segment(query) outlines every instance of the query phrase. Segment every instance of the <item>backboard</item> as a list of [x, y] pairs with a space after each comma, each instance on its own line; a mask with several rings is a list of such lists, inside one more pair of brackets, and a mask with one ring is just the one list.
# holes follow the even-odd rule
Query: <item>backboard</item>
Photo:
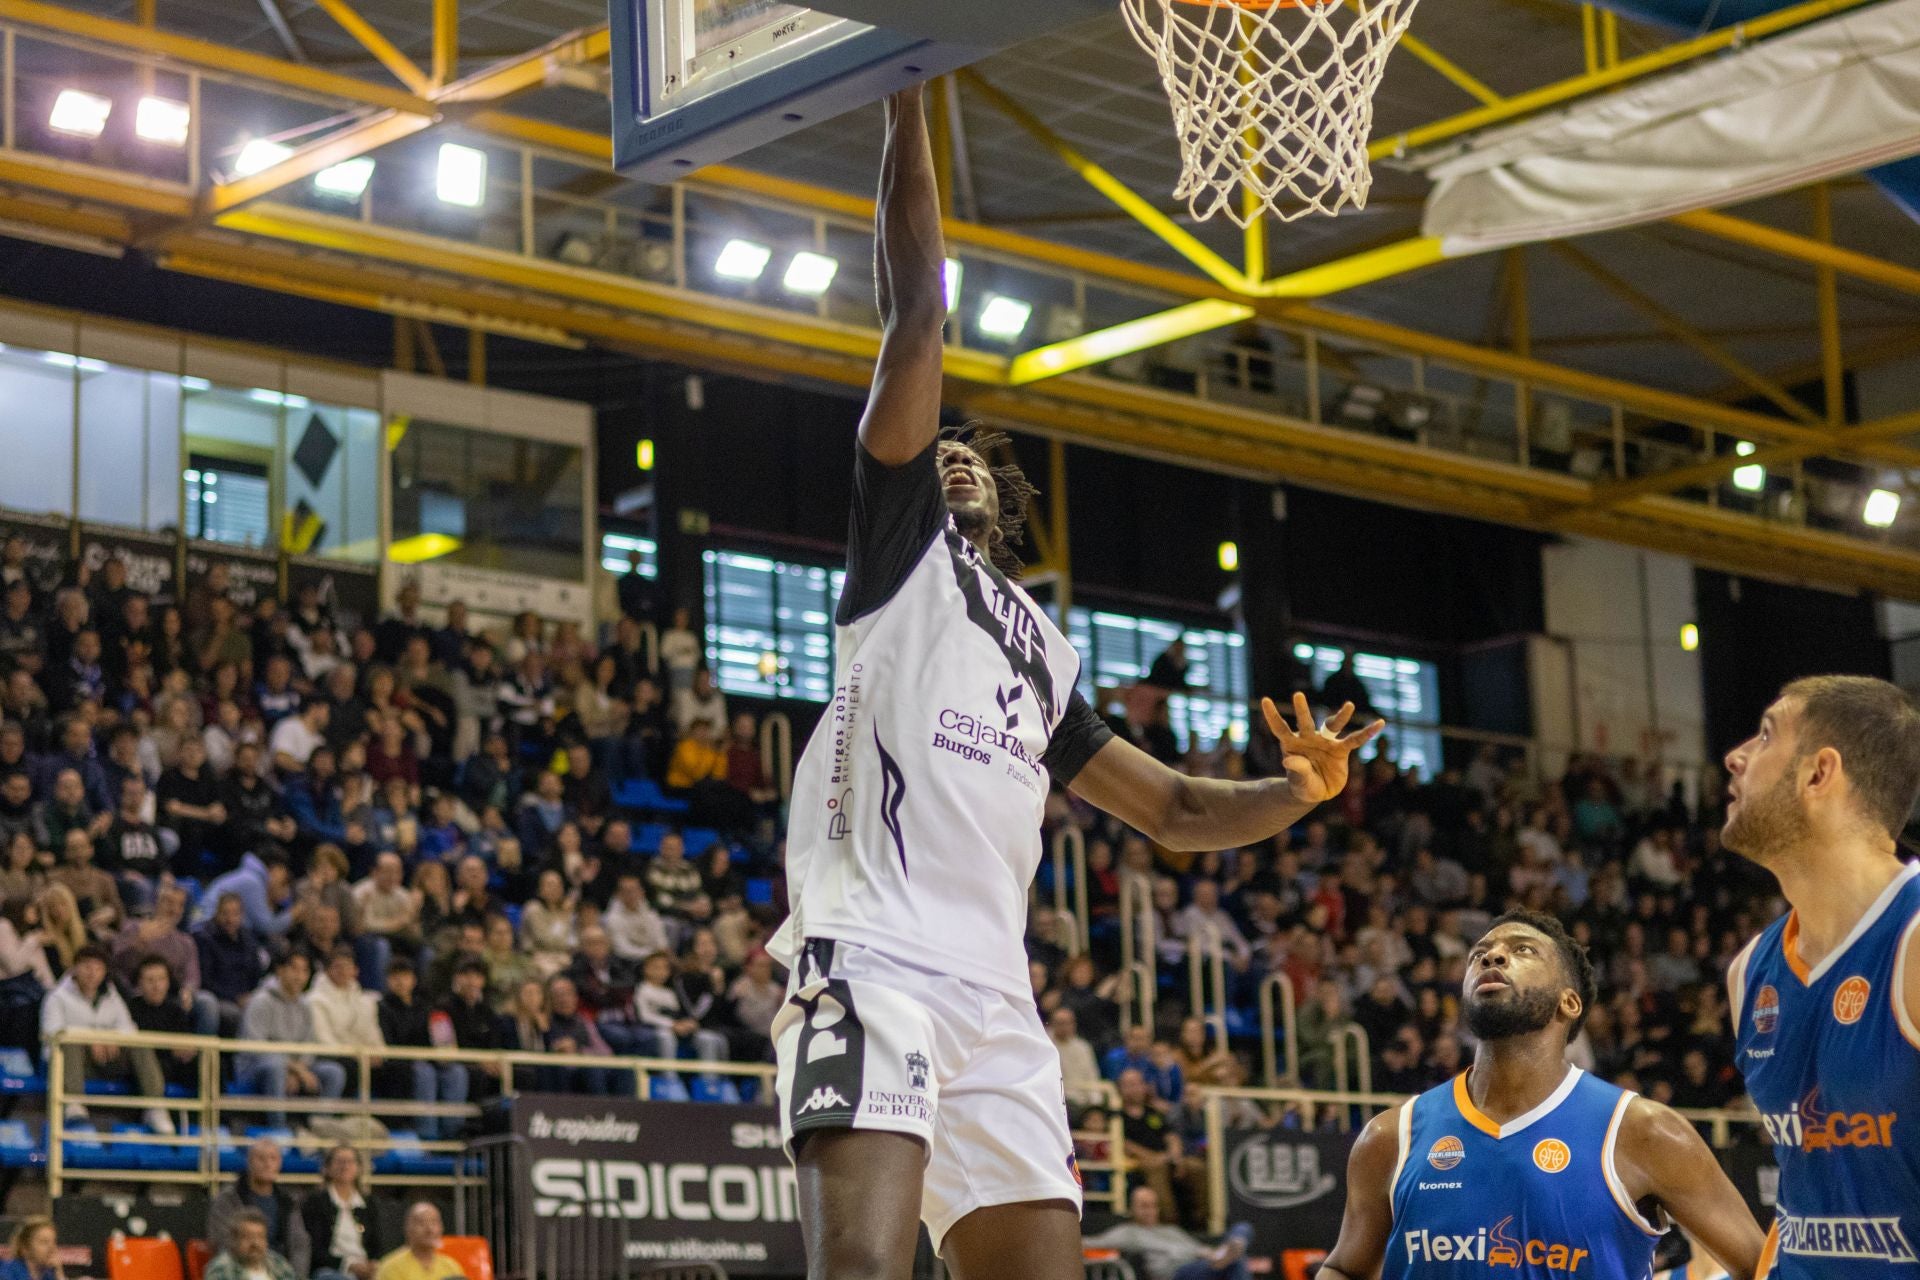
[[615, 167], [645, 181], [668, 181], [868, 103], [916, 82], [957, 69], [1010, 44], [1110, 9], [1110, 0], [872, 0], [827, 0], [813, 9], [779, 0], [610, 0]]

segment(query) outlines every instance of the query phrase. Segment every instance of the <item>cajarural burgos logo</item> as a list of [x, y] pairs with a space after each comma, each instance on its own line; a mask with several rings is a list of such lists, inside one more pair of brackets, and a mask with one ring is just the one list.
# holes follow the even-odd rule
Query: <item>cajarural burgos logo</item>
[[[797, 1220], [797, 1176], [789, 1163], [767, 1164], [643, 1161], [546, 1157], [535, 1160], [531, 1169], [535, 1214], [544, 1217], [586, 1217], [685, 1222], [791, 1222]], [[631, 1143], [638, 1140], [639, 1125], [616, 1117], [551, 1119], [537, 1112], [528, 1125], [530, 1137], [569, 1143]], [[728, 1136], [735, 1150], [772, 1150], [781, 1146], [777, 1127], [751, 1123], [734, 1124]]]
[[1539, 1238], [1523, 1239], [1511, 1231], [1513, 1216], [1508, 1215], [1492, 1226], [1462, 1235], [1418, 1229], [1401, 1234], [1409, 1265], [1432, 1263], [1477, 1263], [1493, 1269], [1503, 1268], [1519, 1270], [1523, 1264], [1569, 1275], [1578, 1274], [1592, 1257], [1587, 1249]]
[[1318, 1149], [1311, 1145], [1267, 1140], [1252, 1140], [1235, 1150], [1231, 1159], [1229, 1176], [1234, 1192], [1248, 1203], [1267, 1209], [1286, 1209], [1309, 1203], [1333, 1191], [1338, 1181], [1335, 1175], [1321, 1169]]

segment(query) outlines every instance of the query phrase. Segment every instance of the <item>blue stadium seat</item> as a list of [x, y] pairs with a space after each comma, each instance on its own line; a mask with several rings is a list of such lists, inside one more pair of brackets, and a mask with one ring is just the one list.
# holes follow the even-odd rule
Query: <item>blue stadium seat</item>
[[718, 831], [704, 828], [686, 828], [683, 832], [686, 856], [690, 859], [696, 859], [703, 856], [712, 846], [723, 842]]
[[634, 829], [630, 848], [631, 852], [651, 856], [657, 853], [664, 836], [670, 829], [662, 823], [644, 823]]
[[0, 1049], [0, 1095], [43, 1095], [46, 1089], [46, 1080], [43, 1074], [36, 1070], [31, 1056], [22, 1048]]
[[519, 929], [522, 912], [522, 905], [508, 902], [501, 905], [501, 911], [510, 920], [517, 934]]
[[771, 878], [758, 877], [745, 880], [745, 900], [748, 905], [763, 906], [772, 904], [774, 895], [774, 882]]
[[118, 1155], [100, 1136], [91, 1123], [66, 1126], [64, 1143], [63, 1162], [70, 1167], [92, 1169], [121, 1167]]
[[90, 1079], [85, 1082], [85, 1093], [89, 1095], [106, 1096], [126, 1096], [131, 1094], [131, 1085], [125, 1081]]
[[221, 1173], [236, 1174], [246, 1170], [246, 1155], [244, 1143], [234, 1137], [227, 1126], [223, 1125], [218, 1128], [218, 1163]]
[[379, 1174], [402, 1174], [420, 1176], [449, 1176], [453, 1173], [455, 1160], [451, 1155], [427, 1152], [422, 1149], [420, 1134], [410, 1130], [394, 1130], [389, 1133], [391, 1146], [374, 1159], [374, 1173]]
[[758, 1100], [760, 1081], [758, 1077], [742, 1077], [734, 1082], [738, 1101], [746, 1103], [753, 1103]]
[[1229, 1006], [1225, 1015], [1226, 1028], [1229, 1039], [1256, 1038], [1260, 1035], [1260, 1026], [1257, 1014], [1254, 1010], [1238, 1006]]
[[225, 1086], [225, 1092], [232, 1095], [241, 1096], [258, 1096], [258, 1090], [250, 1080], [234, 1079]]
[[164, 1087], [164, 1096], [170, 1098], [179, 1098], [184, 1099], [198, 1097], [197, 1089], [176, 1083], [169, 1082]]
[[653, 1101], [687, 1102], [692, 1100], [684, 1083], [675, 1073], [653, 1075], [649, 1081], [649, 1096]]
[[[139, 1154], [139, 1167], [146, 1170], [163, 1171], [193, 1171], [199, 1168], [200, 1150], [197, 1146], [169, 1146], [141, 1144], [134, 1148]], [[183, 1136], [198, 1137], [200, 1131], [198, 1126], [190, 1123], [179, 1131]]]
[[688, 804], [685, 800], [668, 797], [654, 780], [643, 778], [625, 780], [615, 788], [613, 794], [615, 802], [621, 808], [645, 812], [649, 811], [672, 814], [681, 814], [687, 812]]
[[9, 1120], [0, 1123], [0, 1168], [21, 1169], [43, 1167], [46, 1161], [44, 1131], [37, 1135], [25, 1121]]

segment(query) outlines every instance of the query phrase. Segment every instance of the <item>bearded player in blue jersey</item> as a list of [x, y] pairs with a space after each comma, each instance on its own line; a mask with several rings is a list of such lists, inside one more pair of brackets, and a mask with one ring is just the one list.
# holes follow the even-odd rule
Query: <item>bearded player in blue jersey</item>
[[1526, 1280], [1650, 1280], [1655, 1246], [1671, 1217], [1722, 1261], [1733, 1280], [1752, 1278], [1763, 1238], [1751, 1214], [1699, 1134], [1673, 1110], [1606, 1083], [1565, 1062], [1565, 1052], [1595, 998], [1594, 980], [1586, 953], [1551, 916], [1515, 911], [1496, 921], [1469, 953], [1463, 992], [1464, 1021], [1479, 1041], [1472, 1066], [1453, 1080], [1373, 1119], [1350, 1156], [1348, 1197], [1339, 1242], [1318, 1273], [1325, 1280], [1394, 1280], [1515, 1273]]
[[1761, 1275], [1787, 1278], [1920, 1277], [1920, 963], [1920, 865], [1903, 860], [1897, 841], [1920, 791], [1920, 710], [1902, 690], [1882, 680], [1853, 676], [1817, 676], [1792, 682], [1767, 709], [1755, 735], [1727, 755], [1730, 780], [1723, 843], [1775, 874], [1792, 911], [1753, 940], [1729, 968], [1729, 985], [1739, 1064], [1780, 1168], [1777, 1211], [1763, 1254]]

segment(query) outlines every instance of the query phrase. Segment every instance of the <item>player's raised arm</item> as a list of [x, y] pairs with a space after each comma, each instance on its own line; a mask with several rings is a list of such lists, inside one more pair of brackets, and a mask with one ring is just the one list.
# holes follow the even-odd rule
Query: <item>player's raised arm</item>
[[911, 462], [933, 442], [939, 425], [946, 304], [944, 294], [944, 243], [937, 187], [920, 86], [891, 96], [886, 103], [887, 130], [876, 211], [875, 276], [883, 336], [870, 397], [859, 428], [861, 443], [876, 460], [889, 467]]
[[1732, 1280], [1749, 1280], [1756, 1272], [1764, 1238], [1757, 1221], [1706, 1143], [1690, 1123], [1669, 1107], [1635, 1096], [1622, 1123], [1614, 1160], [1620, 1181], [1635, 1202], [1651, 1198], [1725, 1267]]
[[1349, 702], [1317, 728], [1304, 695], [1297, 693], [1293, 702], [1299, 730], [1289, 725], [1269, 698], [1262, 703], [1267, 722], [1282, 746], [1286, 777], [1244, 782], [1189, 777], [1174, 771], [1122, 739], [1113, 738], [1091, 756], [1069, 784], [1074, 794], [1118, 817], [1170, 850], [1198, 850], [1228, 848], [1261, 842], [1290, 827], [1323, 802], [1339, 795], [1346, 785], [1350, 756], [1384, 728], [1383, 720], [1351, 733], [1342, 733], [1354, 710]]
[[1356, 1141], [1349, 1158], [1347, 1196], [1339, 1239], [1317, 1274], [1325, 1280], [1371, 1280], [1380, 1275], [1392, 1230], [1392, 1187], [1399, 1160], [1399, 1108], [1374, 1116]]

